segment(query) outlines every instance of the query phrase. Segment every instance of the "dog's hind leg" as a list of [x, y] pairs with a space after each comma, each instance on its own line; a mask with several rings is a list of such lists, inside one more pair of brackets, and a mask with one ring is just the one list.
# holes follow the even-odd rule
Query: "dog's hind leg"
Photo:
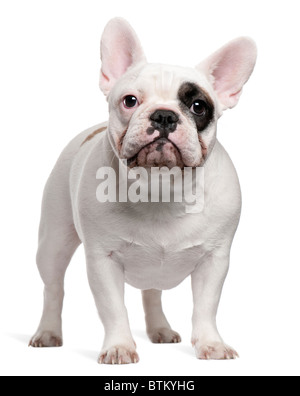
[[34, 347], [51, 347], [62, 346], [62, 324], [61, 315], [63, 303], [64, 291], [64, 275], [72, 256], [80, 242], [74, 228], [70, 224], [69, 228], [60, 228], [54, 235], [49, 229], [40, 240], [37, 256], [37, 263], [40, 274], [44, 284], [44, 304], [42, 317], [37, 331], [30, 341], [30, 345]]
[[142, 291], [143, 304], [145, 313], [146, 327], [148, 336], [153, 343], [177, 343], [181, 341], [180, 335], [172, 329], [165, 316], [163, 312], [162, 307], [161, 298], [162, 292], [158, 290], [151, 289]]
[[37, 255], [37, 265], [42, 279], [44, 283], [44, 305], [42, 317], [38, 329], [30, 341], [29, 345], [36, 347], [54, 347], [62, 345], [62, 326], [61, 315], [63, 303], [64, 291], [64, 278], [66, 270], [74, 252], [81, 242], [78, 236], [73, 223], [72, 208], [69, 189], [69, 169], [70, 163], [64, 156], [58, 162], [51, 174], [45, 188], [43, 200], [40, 226], [39, 233], [39, 243]]

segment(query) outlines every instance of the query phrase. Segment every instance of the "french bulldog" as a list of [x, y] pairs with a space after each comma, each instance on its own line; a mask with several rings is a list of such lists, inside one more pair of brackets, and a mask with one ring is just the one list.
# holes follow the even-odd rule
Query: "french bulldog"
[[[64, 276], [70, 260], [80, 244], [84, 245], [89, 282], [105, 332], [104, 341], [98, 363], [109, 364], [137, 363], [139, 359], [129, 324], [127, 312], [124, 302], [124, 282], [141, 290], [148, 337], [154, 343], [176, 343], [181, 341], [180, 335], [172, 329], [163, 311], [161, 301], [162, 291], [175, 287], [187, 277], [191, 276], [193, 299], [192, 342], [197, 359], [235, 359], [238, 353], [223, 341], [217, 329], [216, 316], [222, 289], [228, 270], [231, 245], [240, 218], [241, 196], [237, 174], [228, 154], [216, 138], [217, 122], [224, 110], [234, 107], [238, 102], [244, 85], [252, 73], [256, 61], [257, 49], [252, 39], [245, 37], [234, 39], [193, 68], [148, 63], [136, 34], [128, 22], [120, 18], [114, 18], [107, 25], [101, 38], [101, 59], [100, 88], [107, 98], [109, 106], [109, 121], [86, 130], [73, 139], [60, 156], [47, 182], [43, 197], [37, 256], [37, 265], [44, 284], [44, 306], [41, 321], [29, 344], [34, 347], [57, 347], [62, 345], [62, 325], [61, 316], [64, 293]], [[184, 202], [169, 201], [147, 202], [119, 199], [120, 181], [120, 161], [126, 176], [133, 169], [143, 169], [149, 173], [154, 168], [180, 169], [184, 178], [184, 169], [203, 169], [203, 210], [187, 211]], [[116, 185], [115, 199], [100, 202], [96, 193], [99, 183], [97, 172], [104, 167], [112, 169], [117, 177], [111, 179]]]

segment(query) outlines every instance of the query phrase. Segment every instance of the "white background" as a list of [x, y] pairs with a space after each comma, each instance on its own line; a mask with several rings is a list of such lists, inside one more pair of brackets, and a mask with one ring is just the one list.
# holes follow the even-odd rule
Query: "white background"
[[[0, 122], [1, 240], [0, 261], [1, 346], [0, 375], [178, 375], [299, 375], [300, 336], [299, 187], [299, 156], [300, 132], [299, 123], [300, 51], [299, 2], [270, 0], [210, 0], [108, 1], [92, 0], [10, 1], [0, 0], [1, 71], [0, 76]], [[107, 119], [106, 101], [98, 89], [100, 35], [107, 21], [113, 16], [122, 16], [129, 20], [139, 35], [149, 61], [193, 66], [229, 40], [241, 35], [251, 36], [257, 42], [259, 53], [256, 69], [248, 83], [237, 107], [225, 113], [219, 124], [219, 138], [231, 156], [239, 173], [243, 194], [243, 209], [241, 221], [232, 249], [231, 269], [225, 285], [218, 316], [219, 329], [225, 341], [237, 349], [241, 358], [235, 361], [198, 361], [190, 344], [192, 302], [189, 278], [175, 289], [164, 293], [164, 305], [169, 321], [182, 336], [183, 343], [175, 345], [153, 345], [146, 338], [140, 291], [126, 287], [126, 300], [133, 334], [137, 344], [141, 363], [127, 366], [100, 366], [96, 362], [102, 343], [103, 331], [88, 285], [82, 248], [76, 254], [66, 275], [66, 295], [63, 315], [64, 331], [64, 347], [56, 349], [35, 349], [26, 347], [37, 327], [42, 309], [42, 284], [35, 266], [35, 256], [41, 197], [44, 184], [61, 150], [73, 136], [92, 125]]]

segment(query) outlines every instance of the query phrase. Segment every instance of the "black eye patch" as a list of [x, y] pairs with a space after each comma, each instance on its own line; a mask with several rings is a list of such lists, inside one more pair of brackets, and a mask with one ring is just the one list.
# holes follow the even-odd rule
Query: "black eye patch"
[[[182, 84], [178, 92], [178, 98], [180, 102], [181, 109], [187, 114], [194, 119], [197, 129], [199, 133], [203, 131], [210, 123], [214, 117], [214, 107], [213, 102], [209, 95], [195, 83], [187, 82]], [[197, 114], [197, 107], [199, 107], [199, 102], [202, 107], [202, 111]]]

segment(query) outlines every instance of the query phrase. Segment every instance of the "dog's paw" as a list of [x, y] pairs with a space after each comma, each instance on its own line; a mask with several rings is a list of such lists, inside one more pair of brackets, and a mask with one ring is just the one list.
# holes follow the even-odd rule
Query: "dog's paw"
[[32, 338], [29, 343], [29, 346], [36, 347], [61, 347], [63, 344], [62, 337], [57, 335], [54, 332], [50, 331], [38, 331]]
[[135, 350], [133, 349], [128, 348], [124, 346], [116, 346], [112, 347], [107, 350], [101, 352], [98, 361], [99, 364], [125, 364], [136, 363], [139, 361], [139, 357]]
[[231, 347], [221, 342], [215, 342], [203, 344], [201, 346], [198, 342], [194, 342], [196, 343], [193, 343], [195, 348], [196, 356], [198, 359], [209, 360], [216, 360], [235, 359], [239, 357], [238, 353]]
[[148, 332], [148, 335], [152, 343], [177, 343], [181, 342], [181, 338], [179, 334], [171, 329], [167, 328], [159, 328], [155, 329], [152, 329], [154, 330]]

